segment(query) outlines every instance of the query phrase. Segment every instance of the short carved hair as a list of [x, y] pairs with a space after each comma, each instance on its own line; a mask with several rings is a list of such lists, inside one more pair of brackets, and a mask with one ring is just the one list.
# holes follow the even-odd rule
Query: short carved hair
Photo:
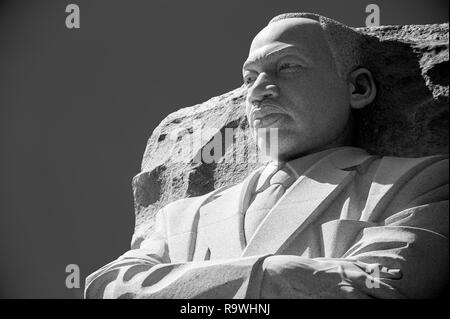
[[284, 19], [295, 18], [307, 18], [319, 22], [323, 30], [338, 70], [339, 75], [344, 79], [347, 79], [348, 74], [355, 69], [363, 64], [361, 53], [358, 53], [362, 51], [359, 48], [364, 40], [362, 34], [351, 28], [346, 26], [339, 22], [334, 20], [317, 14], [309, 13], [285, 13], [274, 17], [269, 23], [270, 24]]

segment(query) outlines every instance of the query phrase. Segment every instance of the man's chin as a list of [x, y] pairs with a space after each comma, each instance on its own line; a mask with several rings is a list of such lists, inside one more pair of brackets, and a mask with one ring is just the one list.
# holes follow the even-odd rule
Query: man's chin
[[284, 139], [282, 134], [280, 137], [280, 130], [275, 129], [268, 134], [263, 135], [259, 134], [257, 138], [258, 147], [260, 151], [263, 156], [267, 156], [274, 160], [279, 161], [289, 156], [289, 147], [283, 143]]
[[275, 161], [281, 161], [286, 162], [308, 154], [308, 149], [299, 147], [299, 145], [290, 145], [286, 143], [282, 143], [283, 139], [279, 137], [279, 140], [268, 140], [261, 138], [258, 139], [258, 147], [262, 155], [270, 158]]

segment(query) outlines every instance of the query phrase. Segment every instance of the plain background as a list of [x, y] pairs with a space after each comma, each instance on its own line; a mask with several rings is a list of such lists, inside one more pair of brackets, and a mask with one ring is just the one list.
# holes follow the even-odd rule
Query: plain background
[[[85, 276], [128, 250], [134, 225], [131, 178], [139, 172], [141, 159], [148, 137], [163, 118], [179, 108], [193, 105], [241, 86], [241, 68], [253, 36], [276, 14], [286, 12], [316, 12], [352, 26], [363, 26], [366, 17], [365, 8], [371, 1], [294, 0], [290, 1], [239, 0], [235, 1], [189, 0], [72, 0], [13, 0], [0, 2], [0, 243], [0, 298], [81, 298]], [[412, 0], [399, 1], [377, 0], [381, 13], [381, 24], [419, 24], [448, 22], [448, 1]], [[70, 3], [79, 4], [81, 11], [81, 29], [68, 30], [65, 25], [65, 7]], [[67, 264], [78, 264], [81, 270], [81, 289], [67, 289], [65, 284]]]

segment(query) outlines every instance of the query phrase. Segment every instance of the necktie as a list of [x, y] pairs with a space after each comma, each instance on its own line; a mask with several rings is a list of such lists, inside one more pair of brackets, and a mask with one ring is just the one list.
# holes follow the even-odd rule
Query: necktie
[[274, 163], [270, 163], [271, 166], [266, 168], [261, 175], [260, 179], [262, 178], [263, 182], [259, 181], [258, 185], [261, 184], [256, 190], [253, 200], [247, 210], [245, 215], [244, 226], [245, 235], [247, 240], [248, 241], [254, 233], [256, 229], [267, 214], [283, 195], [288, 187], [293, 183], [295, 179], [289, 171], [284, 165], [278, 165]]

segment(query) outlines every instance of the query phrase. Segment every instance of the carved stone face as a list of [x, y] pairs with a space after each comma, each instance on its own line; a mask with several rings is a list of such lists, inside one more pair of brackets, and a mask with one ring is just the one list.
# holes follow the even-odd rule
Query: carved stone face
[[[248, 58], [243, 67], [243, 77], [248, 89], [246, 104], [246, 112], [252, 132], [256, 133], [257, 128], [278, 128], [278, 159], [287, 160], [313, 152], [345, 144], [347, 139], [350, 114], [349, 89], [346, 82], [339, 75], [331, 52], [320, 24], [316, 21], [304, 18], [290, 18], [271, 23], [258, 33], [252, 42]], [[268, 146], [269, 138], [264, 134], [258, 134], [258, 144], [260, 148]]]

